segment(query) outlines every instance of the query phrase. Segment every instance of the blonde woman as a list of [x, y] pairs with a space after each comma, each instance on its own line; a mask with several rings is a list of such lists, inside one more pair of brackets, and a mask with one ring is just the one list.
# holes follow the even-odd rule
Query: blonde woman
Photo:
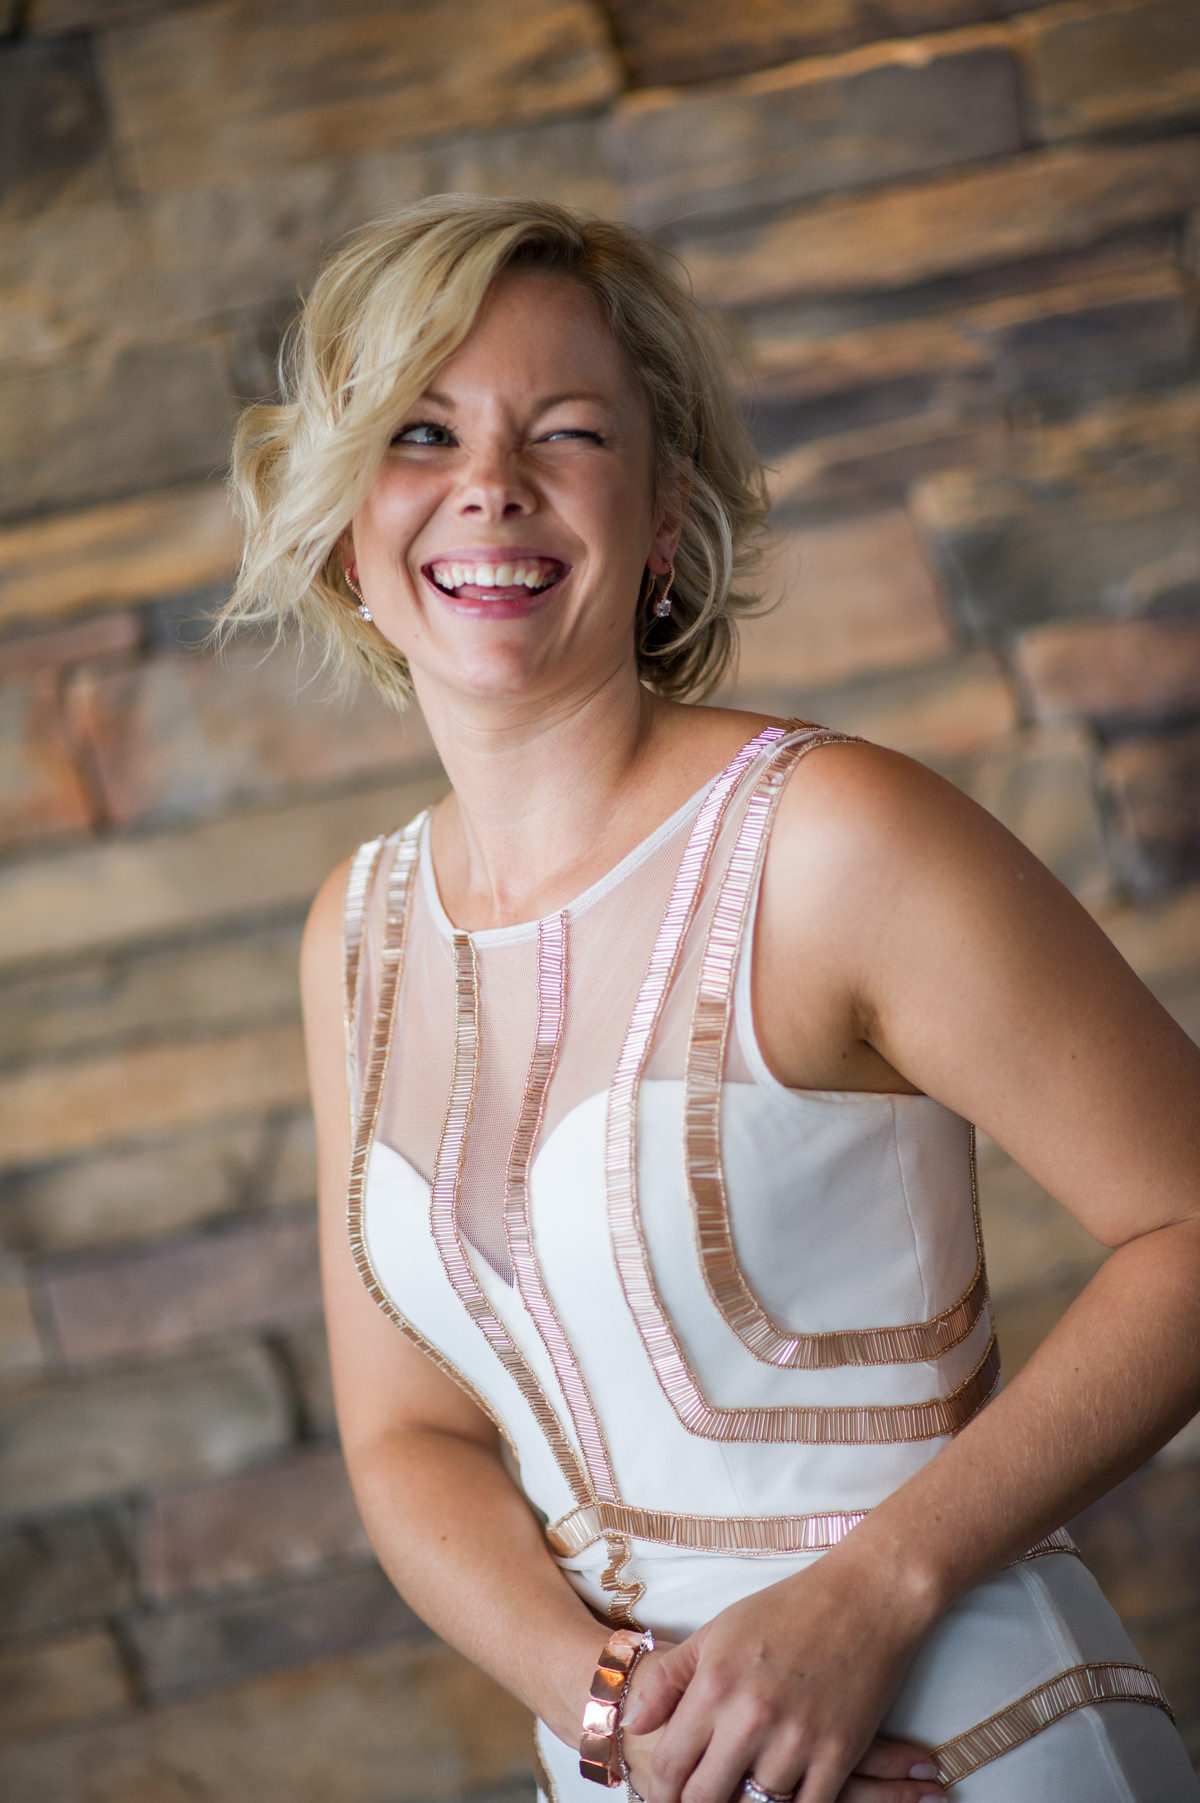
[[[949, 1792], [966, 1803], [1181, 1803], [1200, 1794], [1160, 1691], [1059, 1528], [1169, 1437], [1200, 1404], [1200, 1056], [1054, 879], [986, 813], [903, 756], [815, 727], [698, 705], [726, 667], [751, 585], [765, 490], [707, 326], [677, 278], [633, 233], [544, 203], [435, 197], [359, 234], [317, 277], [293, 342], [287, 401], [247, 413], [235, 457], [248, 549], [229, 617], [300, 622], [401, 705], [416, 694], [453, 787], [432, 811], [365, 847], [321, 888], [305, 935], [303, 983], [319, 1152], [324, 1278], [341, 1436], [359, 1504], [380, 1561], [415, 1610], [534, 1711], [542, 1792], [579, 1803], [622, 1780], [651, 1803], [900, 1803]], [[977, 1121], [1114, 1252], [1018, 1378], [1000, 1392], [974, 1198], [972, 1122]]]

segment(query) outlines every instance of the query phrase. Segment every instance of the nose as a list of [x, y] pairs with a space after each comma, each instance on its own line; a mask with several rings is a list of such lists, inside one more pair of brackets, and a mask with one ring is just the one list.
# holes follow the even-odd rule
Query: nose
[[531, 512], [536, 504], [536, 498], [516, 452], [498, 441], [491, 441], [478, 445], [462, 472], [457, 503], [460, 514], [482, 520], [498, 520], [522, 516]]

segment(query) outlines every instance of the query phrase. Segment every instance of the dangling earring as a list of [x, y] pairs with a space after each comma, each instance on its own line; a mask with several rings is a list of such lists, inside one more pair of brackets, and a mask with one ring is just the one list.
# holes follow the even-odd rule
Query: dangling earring
[[670, 615], [672, 603], [670, 593], [675, 576], [674, 565], [672, 564], [669, 569], [666, 584], [653, 610], [656, 617], [664, 618]]
[[366, 622], [372, 622], [373, 614], [366, 603], [361, 590], [348, 571], [345, 571], [345, 579], [352, 593], [357, 597], [358, 603], [357, 611], [362, 619]]

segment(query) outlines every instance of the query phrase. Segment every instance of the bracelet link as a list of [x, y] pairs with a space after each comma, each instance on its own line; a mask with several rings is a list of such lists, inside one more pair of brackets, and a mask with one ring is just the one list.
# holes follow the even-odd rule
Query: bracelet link
[[625, 1774], [619, 1739], [620, 1715], [634, 1667], [643, 1653], [654, 1649], [653, 1633], [619, 1629], [612, 1634], [602, 1650], [583, 1713], [580, 1743], [580, 1772], [584, 1778], [610, 1788], [622, 1783]]

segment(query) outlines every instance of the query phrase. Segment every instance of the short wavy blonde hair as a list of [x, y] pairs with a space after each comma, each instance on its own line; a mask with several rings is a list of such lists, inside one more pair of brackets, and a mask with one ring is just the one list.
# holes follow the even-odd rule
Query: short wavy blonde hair
[[736, 618], [759, 604], [745, 586], [757, 564], [768, 499], [763, 469], [735, 406], [724, 345], [671, 261], [627, 227], [541, 200], [445, 194], [424, 199], [358, 231], [321, 271], [285, 339], [279, 362], [283, 403], [247, 407], [235, 433], [230, 486], [246, 531], [239, 579], [216, 621], [219, 637], [241, 622], [283, 631], [290, 623], [319, 642], [327, 665], [364, 674], [399, 708], [413, 695], [406, 662], [375, 627], [361, 620], [344, 575], [339, 543], [374, 480], [396, 425], [468, 335], [495, 278], [510, 267], [556, 272], [580, 284], [594, 297], [646, 395], [652, 424], [654, 506], [682, 471], [690, 483], [668, 619], [653, 615], [654, 584], [645, 582], [637, 606], [637, 658], [641, 681], [663, 696], [703, 698], [718, 684], [736, 656]]

